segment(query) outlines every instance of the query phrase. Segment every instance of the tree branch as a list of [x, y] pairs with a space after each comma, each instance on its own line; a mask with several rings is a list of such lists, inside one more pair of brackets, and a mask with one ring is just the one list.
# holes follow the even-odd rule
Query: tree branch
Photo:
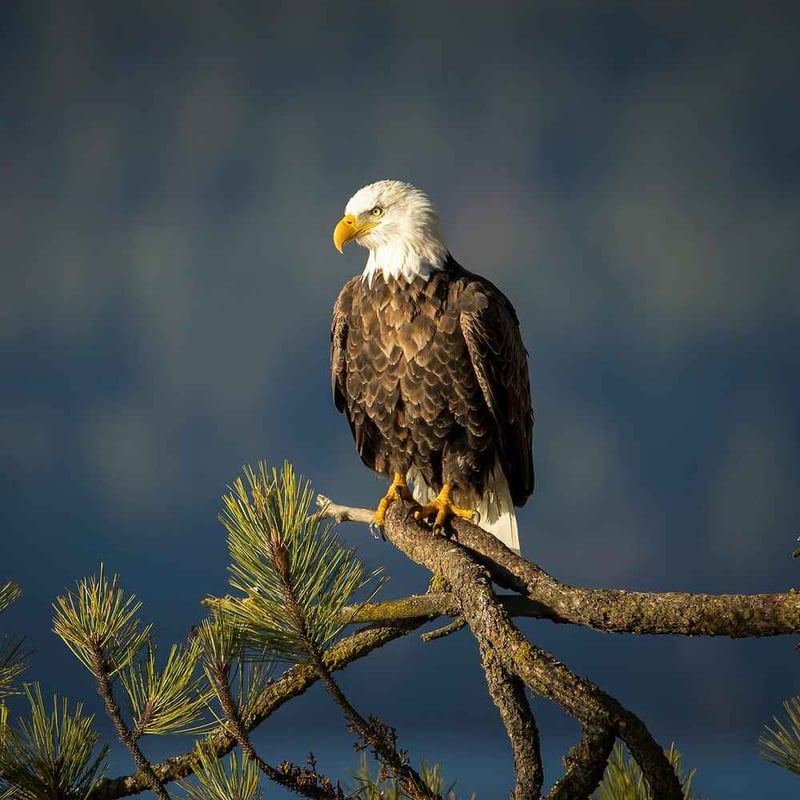
[[[457, 597], [449, 592], [438, 592], [421, 595], [413, 595], [398, 599], [343, 607], [341, 613], [341, 621], [346, 624], [363, 623], [383, 623], [415, 618], [425, 617], [430, 621], [442, 616], [458, 617], [460, 613]], [[548, 619], [554, 622], [568, 621], [554, 616], [553, 611], [537, 601], [514, 594], [496, 596], [498, 600], [511, 616]], [[205, 602], [212, 607], [214, 600], [209, 598]]]
[[516, 780], [514, 789], [510, 796], [511, 800], [539, 800], [544, 778], [538, 729], [529, 704], [525, 696], [524, 686], [517, 676], [509, 673], [492, 645], [480, 639], [479, 644], [482, 662], [490, 695], [498, 710], [505, 726], [513, 749]]
[[583, 800], [591, 795], [602, 780], [616, 738], [614, 730], [608, 727], [592, 725], [584, 725], [580, 742], [571, 749], [564, 759], [565, 773], [554, 785], [546, 800]]
[[[512, 615], [545, 618], [555, 622], [577, 624], [605, 632], [723, 636], [739, 638], [785, 635], [800, 632], [800, 592], [793, 589], [783, 593], [744, 595], [729, 594], [721, 595], [674, 592], [639, 592], [615, 589], [584, 588], [560, 583], [539, 566], [514, 553], [495, 537], [466, 520], [454, 519], [451, 523], [456, 541], [472, 550], [481, 563], [490, 571], [494, 582], [527, 596], [532, 606], [511, 598], [501, 600]], [[321, 512], [335, 519], [362, 522], [371, 521], [373, 511], [337, 505], [320, 495]], [[411, 606], [404, 606], [410, 598], [385, 607], [387, 615], [380, 618], [381, 604], [363, 607], [353, 620], [399, 619], [410, 613]], [[437, 615], [457, 615], [453, 597], [428, 595], [420, 600], [418, 608], [432, 618]]]
[[274, 767], [259, 756], [253, 745], [242, 719], [240, 709], [230, 690], [228, 671], [222, 669], [210, 670], [210, 680], [233, 736], [244, 754], [255, 764], [264, 775], [274, 782], [304, 797], [314, 800], [344, 800], [344, 794], [340, 787], [336, 786], [326, 777], [313, 770], [304, 770], [289, 762], [285, 762], [280, 769]]
[[462, 614], [481, 645], [492, 647], [506, 670], [520, 678], [536, 693], [555, 702], [586, 725], [613, 730], [625, 743], [642, 770], [653, 795], [664, 800], [683, 800], [680, 784], [662, 749], [637, 717], [587, 679], [576, 675], [551, 655], [527, 641], [495, 598], [488, 571], [463, 547], [442, 537], [433, 536], [411, 517], [409, 504], [398, 501], [391, 505], [386, 517], [385, 533], [390, 540], [411, 558], [435, 574], [442, 574], [449, 582], [459, 600]]
[[113, 723], [119, 739], [128, 751], [146, 783], [146, 788], [150, 788], [160, 800], [170, 800], [170, 796], [167, 792], [149, 760], [145, 756], [139, 747], [135, 736], [124, 721], [121, 710], [114, 696], [111, 676], [102, 648], [92, 641], [91, 648], [93, 659], [93, 670], [97, 683], [97, 690], [103, 700], [106, 711]]

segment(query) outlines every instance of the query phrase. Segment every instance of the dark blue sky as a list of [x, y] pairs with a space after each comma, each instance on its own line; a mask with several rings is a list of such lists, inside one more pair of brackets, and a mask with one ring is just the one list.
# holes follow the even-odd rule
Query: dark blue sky
[[[800, 530], [800, 97], [800, 19], [794, 4], [645, 3], [355, 3], [8, 2], [0, 11], [0, 375], [0, 572], [22, 584], [25, 594], [2, 621], [35, 647], [28, 678], [93, 705], [92, 684], [50, 630], [51, 600], [102, 562], [141, 598], [162, 642], [183, 637], [200, 615], [200, 597], [225, 591], [227, 561], [219, 498], [245, 462], [289, 460], [338, 502], [374, 505], [383, 487], [361, 464], [328, 395], [328, 321], [337, 290], [365, 261], [363, 250], [333, 251], [330, 233], [351, 193], [379, 177], [411, 180], [438, 204], [453, 255], [500, 285], [514, 301], [529, 348], [536, 414], [536, 495], [520, 515], [522, 551], [565, 582], [636, 589], [747, 592], [782, 590], [799, 583], [790, 555]], [[794, 639], [747, 642], [628, 638], [528, 622], [524, 630], [573, 668], [593, 678], [648, 722], [661, 742], [677, 741], [704, 792], [715, 797], [795, 797], [795, 779], [758, 760], [755, 739], [785, 698], [800, 691]], [[413, 755], [442, 760], [463, 791], [490, 797], [510, 785], [510, 759], [467, 632], [430, 645], [411, 638], [355, 666], [343, 679], [357, 705], [396, 725]], [[318, 691], [276, 717], [289, 742], [263, 741], [275, 758], [317, 750], [334, 773], [357, 763], [340, 721]], [[358, 526], [341, 528], [369, 566], [386, 565], [388, 597], [422, 591], [427, 576]], [[552, 780], [575, 726], [538, 703]]]

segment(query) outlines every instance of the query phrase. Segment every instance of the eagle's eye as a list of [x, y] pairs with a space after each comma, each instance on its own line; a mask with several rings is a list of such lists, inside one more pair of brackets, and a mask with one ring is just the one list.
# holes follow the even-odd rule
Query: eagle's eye
[[379, 206], [375, 206], [369, 212], [372, 217], [377, 219], [382, 216], [384, 212], [383, 208]]

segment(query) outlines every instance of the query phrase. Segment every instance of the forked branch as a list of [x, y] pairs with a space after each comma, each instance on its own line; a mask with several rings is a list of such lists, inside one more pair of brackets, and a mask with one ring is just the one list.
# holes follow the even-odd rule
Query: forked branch
[[[557, 703], [586, 727], [612, 731], [623, 740], [641, 768], [654, 796], [668, 800], [681, 800], [682, 794], [679, 781], [664, 753], [640, 719], [587, 679], [577, 676], [550, 654], [530, 643], [515, 626], [493, 592], [489, 571], [465, 548], [442, 537], [434, 537], [411, 516], [409, 507], [396, 501], [387, 514], [385, 531], [388, 539], [415, 561], [448, 581], [459, 602], [460, 610], [481, 648], [492, 652], [507, 672], [518, 677], [535, 693]], [[506, 728], [517, 752], [525, 745], [519, 733], [504, 716]]]

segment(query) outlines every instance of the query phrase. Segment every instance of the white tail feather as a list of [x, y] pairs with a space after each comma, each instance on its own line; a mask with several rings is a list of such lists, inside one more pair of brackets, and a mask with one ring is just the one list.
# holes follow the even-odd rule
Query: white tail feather
[[[480, 515], [479, 527], [493, 535], [519, 555], [520, 551], [518, 529], [514, 507], [507, 481], [500, 465], [496, 463], [488, 482], [485, 494], [477, 501], [476, 509]], [[416, 470], [411, 470], [407, 476], [409, 481], [413, 483], [413, 496], [416, 501], [423, 504], [433, 499], [435, 492], [428, 487]], [[454, 502], [458, 505], [469, 507], [475, 502], [473, 498], [464, 497], [456, 490], [453, 497]]]

